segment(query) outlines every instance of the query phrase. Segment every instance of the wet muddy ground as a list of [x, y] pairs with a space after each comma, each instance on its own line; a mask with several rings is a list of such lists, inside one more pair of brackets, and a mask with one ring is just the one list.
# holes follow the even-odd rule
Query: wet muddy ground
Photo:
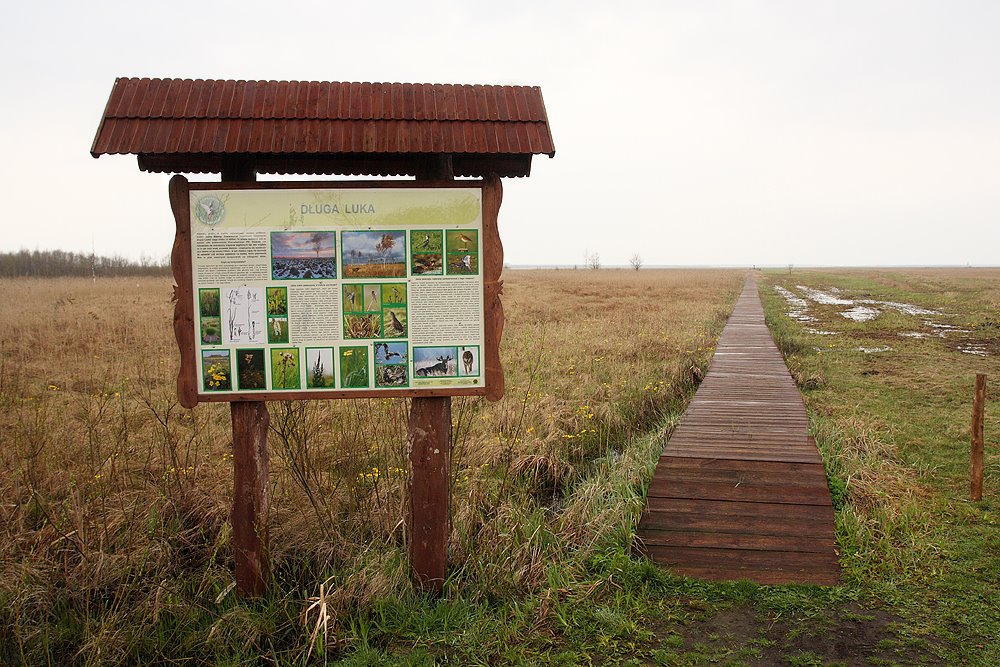
[[912, 317], [915, 321], [911, 328], [891, 332], [888, 336], [881, 332], [865, 331], [865, 338], [880, 338], [884, 344], [877, 346], [860, 346], [858, 350], [869, 354], [893, 351], [891, 340], [925, 341], [936, 340], [961, 353], [978, 356], [992, 356], [1000, 354], [1000, 339], [976, 336], [974, 332], [950, 322], [955, 317], [944, 312], [908, 303], [864, 298], [855, 298], [835, 287], [820, 289], [799, 285], [791, 287], [774, 286], [775, 291], [788, 303], [787, 316], [797, 321], [811, 324], [805, 329], [814, 335], [833, 336], [854, 332], [835, 330], [837, 321], [862, 323], [875, 321], [887, 314], [896, 313]]
[[665, 652], [655, 663], [667, 665], [705, 665], [709, 664], [752, 665], [759, 667], [798, 665], [832, 667], [942, 665], [946, 664], [931, 651], [931, 642], [925, 639], [916, 641], [897, 632], [899, 619], [886, 611], [851, 603], [831, 608], [820, 614], [806, 617], [794, 614], [763, 614], [749, 606], [736, 605], [700, 620], [681, 625], [669, 624], [654, 628], [659, 641], [671, 647], [670, 653]]

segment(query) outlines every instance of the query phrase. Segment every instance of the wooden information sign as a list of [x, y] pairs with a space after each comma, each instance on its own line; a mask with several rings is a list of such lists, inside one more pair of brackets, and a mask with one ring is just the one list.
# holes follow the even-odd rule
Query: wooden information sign
[[170, 199], [177, 227], [171, 263], [178, 288], [173, 326], [182, 358], [177, 391], [185, 408], [207, 401], [251, 401], [399, 396], [419, 397], [481, 395], [495, 401], [503, 395], [503, 378], [498, 351], [504, 317], [499, 299], [503, 258], [497, 223], [501, 194], [499, 178], [467, 181], [397, 181], [192, 183], [177, 175], [170, 182]]
[[[533, 155], [555, 153], [540, 88], [524, 86], [118, 78], [114, 86], [91, 150], [92, 156], [135, 154], [142, 170], [164, 173], [220, 173], [222, 183], [190, 183], [179, 174], [170, 180], [170, 199], [177, 226], [171, 261], [175, 282], [174, 332], [180, 349], [179, 398], [185, 408], [209, 401], [230, 401], [234, 466], [232, 521], [236, 592], [246, 596], [265, 594], [270, 576], [267, 520], [269, 501], [268, 400], [382, 397], [410, 398], [406, 448], [410, 462], [408, 536], [412, 575], [420, 590], [440, 593], [446, 576], [451, 452], [451, 396], [503, 397], [504, 383], [499, 354], [504, 315], [500, 301], [503, 254], [496, 223], [502, 194], [499, 176], [528, 177]], [[257, 183], [256, 173], [406, 175], [417, 181]], [[457, 174], [484, 180], [453, 181]]]

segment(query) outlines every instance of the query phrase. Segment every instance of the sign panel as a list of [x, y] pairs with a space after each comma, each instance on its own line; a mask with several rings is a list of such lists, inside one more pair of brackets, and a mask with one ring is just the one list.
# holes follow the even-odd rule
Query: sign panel
[[193, 184], [176, 176], [171, 183], [171, 199], [178, 227], [172, 262], [179, 292], [174, 324], [183, 361], [178, 388], [184, 406], [202, 401], [414, 395], [484, 395], [496, 399], [503, 392], [498, 353], [502, 317], [498, 296], [502, 254], [496, 229], [500, 181], [440, 182], [430, 186], [408, 182], [384, 182]]

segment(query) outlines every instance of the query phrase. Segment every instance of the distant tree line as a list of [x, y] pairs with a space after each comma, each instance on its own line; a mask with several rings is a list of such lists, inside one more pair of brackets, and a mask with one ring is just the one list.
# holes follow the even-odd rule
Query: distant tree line
[[22, 249], [16, 252], [0, 253], [0, 277], [12, 278], [21, 277], [59, 277], [66, 276], [89, 277], [116, 277], [169, 275], [170, 269], [168, 257], [158, 260], [144, 256], [137, 261], [119, 256], [108, 257], [57, 250], [38, 250], [30, 251]]

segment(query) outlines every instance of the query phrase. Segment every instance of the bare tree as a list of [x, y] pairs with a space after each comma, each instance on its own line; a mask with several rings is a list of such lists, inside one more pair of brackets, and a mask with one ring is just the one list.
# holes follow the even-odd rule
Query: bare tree
[[599, 270], [601, 267], [600, 258], [598, 252], [591, 253], [587, 257], [587, 265], [589, 269], [595, 270]]
[[630, 265], [637, 271], [641, 268], [643, 262], [641, 257], [638, 253], [634, 253], [629, 260]]
[[380, 241], [375, 248], [376, 250], [382, 258], [382, 264], [385, 265], [389, 254], [395, 245], [395, 240], [392, 235], [387, 233], [383, 235]]

